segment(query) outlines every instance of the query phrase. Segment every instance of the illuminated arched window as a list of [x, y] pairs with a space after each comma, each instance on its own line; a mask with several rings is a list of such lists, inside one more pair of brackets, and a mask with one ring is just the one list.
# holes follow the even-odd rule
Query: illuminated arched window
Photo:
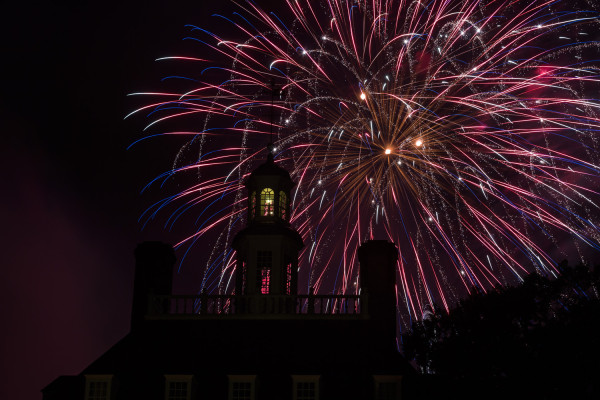
[[250, 218], [253, 220], [256, 214], [256, 192], [252, 192], [250, 200]]
[[287, 207], [287, 197], [285, 192], [284, 191], [280, 191], [279, 196], [279, 215], [282, 219], [286, 220], [287, 218], [287, 213], [286, 215]]
[[266, 188], [262, 190], [260, 200], [261, 216], [272, 216], [274, 213], [274, 192], [271, 188]]

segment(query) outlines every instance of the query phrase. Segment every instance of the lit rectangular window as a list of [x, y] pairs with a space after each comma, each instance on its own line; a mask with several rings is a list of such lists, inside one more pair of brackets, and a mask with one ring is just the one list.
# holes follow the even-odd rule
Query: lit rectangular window
[[261, 294], [269, 294], [270, 284], [270, 277], [271, 269], [267, 268], [261, 268], [260, 272], [261, 278], [260, 290]]
[[191, 396], [192, 383], [193, 375], [165, 375], [165, 400], [190, 400]]
[[401, 399], [401, 376], [387, 375], [374, 375], [375, 385], [375, 400], [397, 400]]
[[86, 375], [85, 394], [85, 400], [111, 400], [111, 391], [112, 375]]
[[293, 400], [319, 400], [319, 375], [292, 375], [293, 383]]
[[284, 191], [280, 191], [279, 196], [279, 214], [282, 219], [287, 220], [287, 216], [286, 212], [287, 208], [287, 197], [285, 192]]
[[274, 209], [274, 192], [271, 188], [266, 188], [261, 191], [260, 205], [261, 209], [261, 214], [264, 216], [272, 216]]
[[268, 251], [257, 251], [257, 286], [261, 294], [269, 294], [270, 292], [271, 273], [272, 263], [272, 252]]
[[229, 375], [229, 393], [228, 400], [254, 400], [255, 382], [255, 375]]

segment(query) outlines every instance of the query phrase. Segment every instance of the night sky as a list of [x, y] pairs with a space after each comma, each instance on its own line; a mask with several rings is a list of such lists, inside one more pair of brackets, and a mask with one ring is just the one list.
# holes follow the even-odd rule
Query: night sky
[[2, 129], [1, 161], [3, 186], [0, 219], [4, 232], [2, 236], [2, 278], [0, 282], [0, 309], [2, 324], [0, 343], [1, 374], [0, 399], [41, 399], [40, 390], [60, 375], [78, 373], [128, 332], [134, 269], [133, 249], [142, 240], [174, 241], [176, 233], [169, 235], [157, 225], [143, 231], [136, 220], [153, 199], [139, 192], [149, 180], [170, 167], [173, 154], [155, 143], [144, 143], [126, 151], [127, 146], [140, 136], [144, 120], [122, 120], [135, 107], [127, 93], [156, 89], [164, 73], [154, 61], [158, 57], [176, 54], [186, 33], [185, 24], [209, 25], [211, 13], [223, 8], [211, 2], [198, 0], [171, 2], [11, 2], [2, 9], [2, 80], [0, 118]]
[[[0, 360], [1, 364], [0, 399], [26, 400], [41, 399], [40, 390], [60, 375], [75, 375], [129, 332], [134, 268], [133, 251], [137, 243], [147, 240], [159, 240], [174, 244], [183, 235], [177, 232], [165, 232], [158, 223], [142, 230], [138, 218], [147, 207], [159, 199], [157, 193], [140, 194], [141, 189], [153, 178], [170, 168], [178, 144], [159, 139], [144, 141], [127, 151], [128, 146], [142, 135], [145, 118], [123, 119], [140, 104], [126, 94], [135, 92], [159, 90], [162, 77], [174, 70], [154, 61], [158, 57], [187, 54], [198, 57], [182, 39], [188, 32], [184, 25], [191, 24], [209, 28], [218, 21], [210, 16], [232, 6], [226, 2], [199, 0], [171, 2], [154, 0], [121, 2], [12, 2], [2, 8], [1, 36], [2, 60], [0, 122], [3, 141], [0, 146], [3, 184], [0, 211], [0, 223], [3, 227], [0, 290]], [[277, 0], [256, 1], [270, 11]]]

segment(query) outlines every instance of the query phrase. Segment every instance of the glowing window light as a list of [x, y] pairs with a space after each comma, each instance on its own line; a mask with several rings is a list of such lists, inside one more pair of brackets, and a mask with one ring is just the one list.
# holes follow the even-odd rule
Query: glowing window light
[[267, 268], [263, 268], [259, 271], [261, 271], [261, 275], [260, 280], [261, 278], [260, 290], [261, 294], [269, 294], [270, 284], [270, 274], [271, 270]]
[[261, 191], [260, 202], [260, 207], [262, 211], [262, 216], [272, 216], [274, 212], [274, 192], [271, 188], [266, 188]]
[[287, 208], [287, 196], [285, 192], [284, 191], [280, 191], [279, 196], [279, 217], [285, 220], [287, 219], [287, 212], [286, 214]]
[[272, 261], [272, 251], [257, 251], [257, 267], [258, 271], [257, 278], [257, 286], [261, 294], [269, 294], [270, 292], [271, 275]]

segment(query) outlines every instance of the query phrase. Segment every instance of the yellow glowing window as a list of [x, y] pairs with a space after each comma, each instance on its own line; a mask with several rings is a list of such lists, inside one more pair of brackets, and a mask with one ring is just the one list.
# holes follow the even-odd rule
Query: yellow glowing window
[[266, 188], [262, 190], [260, 199], [261, 215], [266, 216], [272, 216], [274, 213], [274, 192], [271, 188]]
[[279, 195], [279, 215], [283, 220], [287, 219], [287, 213], [286, 215], [287, 205], [287, 197], [285, 192], [281, 191]]

